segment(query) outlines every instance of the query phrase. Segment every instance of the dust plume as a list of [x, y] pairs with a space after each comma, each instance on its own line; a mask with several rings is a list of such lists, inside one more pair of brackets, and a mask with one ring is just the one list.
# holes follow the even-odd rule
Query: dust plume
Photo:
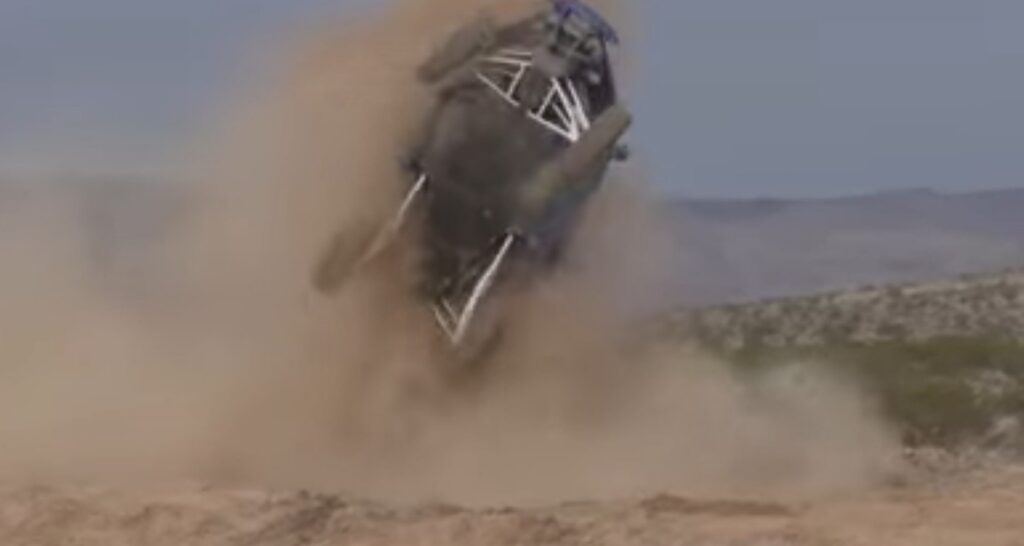
[[[523, 503], [635, 495], [667, 490], [713, 494], [810, 494], [864, 485], [877, 476], [893, 445], [863, 397], [841, 382], [798, 367], [791, 377], [741, 378], [709, 359], [675, 347], [639, 347], [631, 342], [630, 323], [657, 306], [670, 280], [670, 242], [663, 237], [656, 205], [627, 173], [618, 173], [588, 210], [564, 267], [515, 304], [507, 347], [472, 387], [450, 383], [450, 364], [435, 351], [436, 333], [427, 311], [406, 295], [414, 273], [415, 248], [397, 248], [370, 274], [358, 276], [335, 298], [314, 293], [309, 271], [334, 232], [376, 224], [396, 206], [404, 183], [396, 158], [428, 107], [430, 95], [413, 82], [414, 68], [425, 52], [481, 5], [469, 0], [407, 1], [357, 25], [330, 27], [297, 39], [265, 86], [244, 94], [224, 118], [216, 135], [203, 141], [189, 180], [194, 206], [183, 218], [179, 234], [151, 265], [169, 280], [156, 305], [126, 305], [105, 295], [83, 259], [75, 217], [57, 206], [29, 213], [0, 238], [9, 258], [0, 279], [4, 313], [0, 318], [0, 479], [19, 481], [76, 480], [131, 483], [187, 478], [274, 486], [348, 490], [363, 495], [402, 500], [440, 499], [468, 503]], [[522, 3], [502, 2], [499, 16], [514, 14]]]

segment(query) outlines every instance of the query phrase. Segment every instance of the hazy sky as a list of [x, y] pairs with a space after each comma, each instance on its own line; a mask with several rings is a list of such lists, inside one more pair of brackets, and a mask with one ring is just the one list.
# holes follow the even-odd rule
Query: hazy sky
[[[637, 157], [666, 192], [702, 196], [831, 195], [920, 186], [963, 190], [1024, 185], [1024, 3], [1020, 0], [635, 0], [639, 32], [630, 45], [640, 64], [628, 98], [639, 119], [631, 138]], [[299, 22], [330, 16], [346, 17], [369, 0], [0, 0], [0, 172], [109, 165], [141, 168], [157, 163], [187, 137], [224, 96], [225, 84], [243, 73], [253, 45]]]

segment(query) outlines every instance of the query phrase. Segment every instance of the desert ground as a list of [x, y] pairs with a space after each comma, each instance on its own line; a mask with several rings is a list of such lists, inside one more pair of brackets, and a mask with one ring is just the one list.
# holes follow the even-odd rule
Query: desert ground
[[468, 509], [442, 503], [403, 507], [363, 502], [337, 494], [187, 486], [127, 493], [84, 488], [32, 488], [4, 491], [0, 497], [0, 542], [10, 546], [49, 545], [109, 546], [132, 545], [343, 545], [474, 544], [484, 546], [511, 545], [690, 545], [839, 546], [872, 545], [940, 546], [969, 545], [1013, 546], [1024, 543], [1024, 467], [1005, 467], [912, 485], [892, 486], [868, 493], [811, 502], [775, 501], [770, 499], [726, 500], [665, 495], [611, 502], [577, 502], [537, 508], [494, 507], [483, 509]]

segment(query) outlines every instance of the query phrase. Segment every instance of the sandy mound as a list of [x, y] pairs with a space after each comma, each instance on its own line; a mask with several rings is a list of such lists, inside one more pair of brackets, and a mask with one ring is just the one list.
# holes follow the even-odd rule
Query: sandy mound
[[344, 545], [472, 544], [482, 546], [530, 544], [560, 546], [587, 545], [822, 545], [847, 546], [874, 544], [918, 546], [949, 545], [1016, 546], [1024, 535], [1024, 470], [1018, 468], [977, 475], [940, 489], [932, 486], [886, 491], [864, 496], [809, 503], [697, 500], [664, 495], [631, 502], [567, 504], [548, 508], [469, 510], [447, 505], [398, 508], [352, 501], [339, 496], [292, 492], [227, 491], [184, 488], [172, 491], [129, 494], [82, 490], [30, 489], [0, 492], [0, 542], [9, 546], [34, 546], [42, 544], [88, 546], [149, 545], [219, 545], [286, 546], [307, 544]]

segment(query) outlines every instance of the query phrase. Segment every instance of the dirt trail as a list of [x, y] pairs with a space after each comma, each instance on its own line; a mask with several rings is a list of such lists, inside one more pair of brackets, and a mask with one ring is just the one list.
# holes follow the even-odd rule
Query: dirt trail
[[191, 486], [171, 491], [130, 494], [85, 490], [25, 489], [0, 493], [0, 543], [9, 546], [74, 544], [78, 546], [163, 545], [220, 545], [285, 546], [305, 544], [344, 545], [472, 544], [479, 546], [530, 544], [543, 545], [708, 545], [952, 546], [956, 545], [1019, 546], [1024, 542], [1024, 468], [1009, 468], [974, 476], [943, 487], [892, 488], [865, 495], [806, 504], [766, 501], [692, 499], [665, 495], [628, 502], [586, 502], [539, 509], [467, 509], [438, 504], [403, 509], [350, 500], [339, 496], [291, 492], [211, 490]]

